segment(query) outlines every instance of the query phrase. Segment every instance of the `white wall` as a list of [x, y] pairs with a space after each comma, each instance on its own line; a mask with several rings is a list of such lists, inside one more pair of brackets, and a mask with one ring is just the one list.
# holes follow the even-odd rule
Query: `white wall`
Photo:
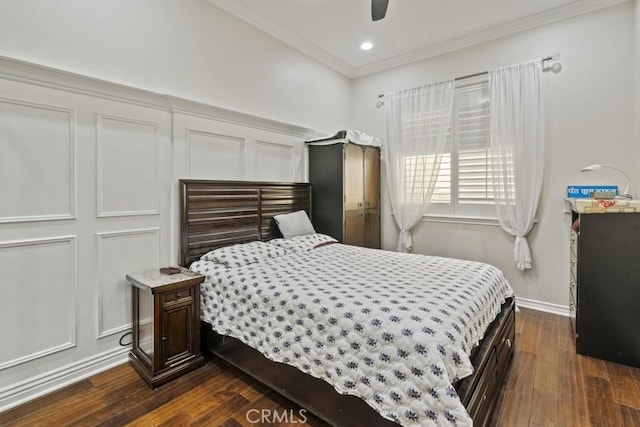
[[0, 291], [0, 411], [126, 360], [128, 348], [118, 346], [118, 339], [131, 328], [131, 297], [125, 274], [177, 263], [178, 222], [177, 179], [186, 178], [291, 181], [306, 181], [307, 173], [303, 139], [343, 129], [348, 121], [350, 80], [201, 0], [8, 1], [0, 0], [0, 85], [0, 264], [3, 268]]
[[[615, 180], [617, 176], [597, 173], [580, 174], [580, 168], [591, 163], [609, 163], [639, 175], [632, 163], [634, 150], [632, 109], [633, 61], [638, 55], [633, 53], [633, 3], [627, 3], [546, 26], [358, 79], [354, 83], [353, 114], [355, 127], [373, 134], [384, 135], [384, 112], [375, 106], [375, 94], [398, 90], [559, 53], [563, 71], [559, 73], [544, 73], [546, 120], [546, 147], [545, 180], [538, 215], [539, 224], [533, 230], [530, 239], [534, 262], [533, 271], [522, 273], [514, 268], [512, 239], [495, 226], [420, 222], [415, 229], [414, 244], [416, 252], [488, 261], [502, 268], [519, 297], [542, 302], [550, 309], [562, 311], [568, 304], [568, 217], [563, 212], [563, 198], [567, 185]], [[395, 247], [397, 233], [385, 194], [383, 217], [383, 244], [386, 249]]]
[[634, 2], [634, 49], [632, 55], [634, 59], [634, 115], [634, 137], [636, 153], [635, 151], [633, 170], [635, 171], [636, 187], [636, 197], [640, 199], [640, 0], [635, 0]]
[[153, 91], [168, 94], [320, 130], [330, 135], [348, 124], [350, 84], [349, 79], [202, 0], [65, 0], [61, 2], [45, 0], [0, 0], [0, 55], [7, 56]]

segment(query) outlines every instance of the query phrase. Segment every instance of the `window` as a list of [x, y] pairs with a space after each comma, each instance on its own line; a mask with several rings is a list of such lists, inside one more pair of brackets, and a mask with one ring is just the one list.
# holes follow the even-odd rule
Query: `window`
[[[438, 160], [435, 155], [413, 156], [405, 157], [405, 167], [407, 182], [413, 182], [413, 174], [429, 173], [434, 163], [439, 162], [440, 166], [433, 196], [427, 214], [496, 218], [493, 190], [490, 179], [489, 122], [488, 85], [486, 80], [477, 83], [466, 84], [456, 87], [454, 102], [454, 111], [451, 126], [447, 138], [444, 154]], [[512, 162], [507, 158], [507, 170], [513, 174]], [[419, 190], [414, 189], [412, 194], [420, 194]]]
[[429, 155], [423, 155], [409, 156], [405, 157], [405, 168], [406, 190], [407, 194], [406, 201], [412, 201], [421, 202], [425, 197], [426, 188], [422, 186], [423, 179], [425, 174], [433, 172], [439, 162], [439, 170], [431, 202], [450, 203], [450, 169], [451, 157], [450, 153], [443, 153], [443, 156]]
[[[443, 153], [443, 155], [412, 155], [404, 157], [405, 195], [405, 200], [421, 203], [427, 195], [428, 188], [423, 185], [425, 175], [433, 175], [439, 171], [438, 175], [433, 177], [436, 181], [436, 186], [431, 200], [449, 201], [448, 190], [442, 191], [450, 187], [448, 173], [444, 173], [450, 169], [450, 153]], [[449, 120], [449, 113], [448, 109], [444, 111], [436, 110], [426, 113], [408, 115], [403, 118], [403, 138], [410, 140], [418, 147], [424, 147], [424, 140], [441, 140], [441, 136], [444, 132], [447, 142], [450, 137]], [[431, 178], [427, 182], [433, 182]]]

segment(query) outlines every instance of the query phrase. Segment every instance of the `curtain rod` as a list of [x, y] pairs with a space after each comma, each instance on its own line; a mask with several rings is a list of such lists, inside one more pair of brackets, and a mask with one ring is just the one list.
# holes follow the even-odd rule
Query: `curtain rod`
[[[484, 75], [488, 74], [488, 71], [482, 71], [484, 72], [479, 72], [455, 78], [454, 81], [457, 81], [467, 79]], [[547, 61], [552, 61], [550, 60], [557, 61], [560, 56], [557, 52], [555, 54], [548, 56], [542, 58], [541, 60], [543, 63]], [[377, 106], [380, 107], [383, 103], [382, 99], [386, 94], [378, 94], [375, 98], [379, 100]]]

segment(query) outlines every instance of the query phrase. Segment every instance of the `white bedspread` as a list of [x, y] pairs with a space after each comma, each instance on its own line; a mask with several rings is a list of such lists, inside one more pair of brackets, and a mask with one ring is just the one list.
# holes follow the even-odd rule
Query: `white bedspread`
[[381, 251], [340, 244], [332, 244], [232, 269], [227, 269], [203, 260], [192, 263], [191, 269], [207, 276], [202, 289], [201, 318], [210, 323], [218, 333], [235, 337], [261, 352], [270, 359], [292, 365], [331, 384], [341, 393], [356, 395], [363, 399], [383, 416], [404, 425], [471, 425], [471, 420], [451, 384], [473, 372], [469, 354], [500, 310], [500, 306], [513, 292], [500, 270], [487, 264], [454, 259]]

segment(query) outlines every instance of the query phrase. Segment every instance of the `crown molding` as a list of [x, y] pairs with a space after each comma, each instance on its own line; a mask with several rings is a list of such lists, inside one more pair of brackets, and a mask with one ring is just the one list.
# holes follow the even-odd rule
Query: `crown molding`
[[336, 71], [350, 78], [357, 78], [396, 67], [475, 45], [499, 38], [591, 12], [619, 4], [630, 0], [578, 0], [566, 5], [492, 27], [487, 28], [439, 43], [430, 45], [383, 60], [356, 67], [352, 67], [309, 41], [290, 32], [286, 31], [231, 0], [208, 0], [209, 3], [243, 20], [253, 26], [315, 59]]
[[193, 100], [155, 92], [143, 89], [75, 73], [0, 55], [0, 78], [105, 99], [172, 113], [178, 113], [208, 118], [307, 139], [312, 139], [325, 135], [317, 131], [300, 126], [229, 109]]
[[585, 1], [579, 1], [523, 18], [481, 30], [456, 38], [405, 53], [388, 59], [353, 68], [350, 74], [355, 78], [360, 77], [433, 57], [510, 35], [526, 31], [555, 22], [571, 18], [626, 2], [629, 0], [589, 0]]
[[281, 28], [260, 16], [253, 13], [250, 10], [231, 0], [208, 0], [209, 3], [248, 23], [253, 26], [290, 46], [304, 53], [334, 70], [346, 76], [351, 78], [352, 68], [347, 64], [321, 48], [303, 38]]

